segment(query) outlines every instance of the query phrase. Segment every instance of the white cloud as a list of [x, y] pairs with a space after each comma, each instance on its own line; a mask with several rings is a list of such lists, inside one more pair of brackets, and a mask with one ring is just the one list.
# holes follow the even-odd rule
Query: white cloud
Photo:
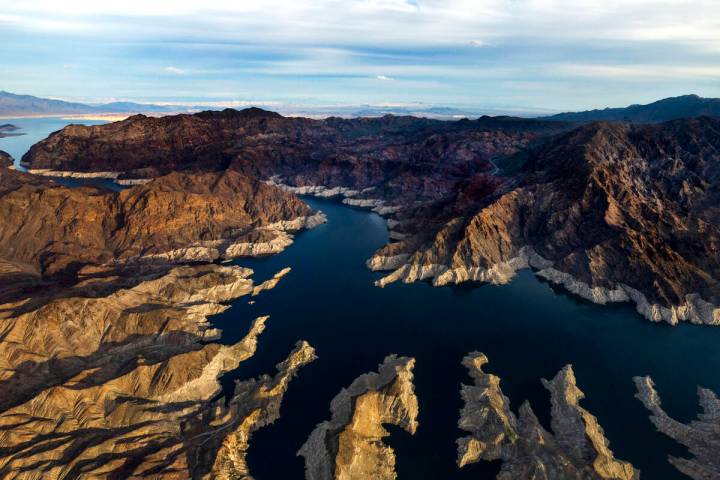
[[679, 78], [696, 79], [706, 78], [711, 79], [720, 78], [720, 66], [698, 66], [677, 64], [673, 65], [654, 65], [650, 64], [620, 65], [608, 65], [568, 64], [557, 66], [557, 71], [572, 76], [592, 78], [636, 80], [645, 81], [662, 79], [666, 80]]
[[[711, 84], [720, 63], [720, 0], [202, 0], [65, 0], [0, 0], [0, 62], [6, 87], [39, 85], [46, 90], [61, 88], [47, 83], [48, 74], [64, 64], [80, 64], [77, 74], [68, 68], [65, 91], [83, 95], [93, 86], [101, 94], [130, 95], [134, 94], [201, 95], [203, 91], [227, 91], [235, 94], [305, 96], [344, 100], [347, 95], [378, 101], [453, 98], [470, 101], [493, 100], [568, 108], [571, 101], [584, 105], [589, 101], [618, 103], [618, 92], [624, 91], [632, 101], [651, 100], [658, 96], [696, 91], [707, 96], [720, 95], [720, 83]], [[403, 89], [377, 88], [378, 82], [401, 78]], [[16, 61], [21, 52], [29, 63]], [[656, 87], [640, 88], [643, 81]], [[88, 75], [96, 75], [92, 86]], [[546, 104], [549, 95], [557, 100]]]
[[186, 70], [182, 69], [172, 66], [168, 66], [163, 69], [164, 72], [176, 75], [184, 75], [186, 72]]
[[319, 0], [311, 1], [283, 0], [249, 1], [206, 0], [202, 2], [184, 0], [131, 0], [98, 2], [94, 0], [25, 0], [21, 2], [5, 2], [0, 22], [34, 30], [61, 32], [107, 32], [111, 35], [132, 33], [136, 37], [138, 30], [132, 26], [139, 21], [151, 21], [153, 37], [175, 37], [178, 32], [191, 38], [200, 37], [274, 44], [291, 42], [344, 45], [425, 45], [466, 44], [481, 32], [483, 40], [472, 40], [470, 44], [527, 39], [548, 43], [577, 40], [672, 42], [688, 43], [695, 47], [716, 50], [720, 42], [720, 3], [715, 0], [542, 0]]

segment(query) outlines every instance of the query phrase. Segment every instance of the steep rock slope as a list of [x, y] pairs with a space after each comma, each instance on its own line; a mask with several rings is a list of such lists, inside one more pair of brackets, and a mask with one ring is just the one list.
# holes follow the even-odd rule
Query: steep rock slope
[[432, 278], [436, 285], [472, 280], [502, 283], [508, 281], [517, 269], [531, 266], [539, 270], [539, 275], [597, 303], [634, 300], [640, 313], [653, 320], [663, 320], [673, 323], [683, 320], [712, 324], [720, 324], [720, 314], [715, 306], [720, 304], [720, 258], [718, 251], [720, 228], [718, 177], [720, 162], [720, 119], [701, 118], [648, 126], [595, 123], [555, 138], [530, 153], [521, 177], [472, 203], [460, 191], [454, 205], [443, 210], [436, 223], [443, 226], [429, 235], [426, 231], [382, 248], [368, 263], [372, 269], [395, 271], [378, 284]]
[[221, 390], [218, 378], [252, 356], [268, 317], [256, 318], [244, 339], [231, 346], [212, 342], [221, 332], [208, 327], [207, 317], [227, 309], [223, 303], [257, 291], [248, 269], [210, 265], [191, 267], [178, 267], [165, 274], [98, 297], [96, 285], [78, 286], [71, 296], [51, 298], [37, 307], [13, 303], [0, 306], [0, 384], [3, 394], [0, 404], [0, 477], [11, 479], [68, 478], [251, 478], [244, 460], [251, 432], [277, 419], [283, 395], [297, 369], [314, 359], [313, 348], [301, 341], [274, 375], [237, 383], [228, 402], [217, 397]]
[[670, 463], [683, 473], [696, 480], [703, 480], [720, 478], [720, 457], [718, 453], [720, 449], [720, 401], [714, 392], [703, 388], [698, 388], [699, 402], [704, 412], [689, 424], [684, 424], [672, 418], [663, 410], [659, 396], [650, 377], [635, 377], [634, 379], [638, 392], [636, 396], [652, 414], [650, 418], [658, 430], [678, 442], [687, 447], [693, 458], [689, 459], [669, 456]]
[[418, 402], [414, 392], [412, 368], [415, 359], [390, 355], [380, 364], [378, 373], [371, 373], [360, 376], [347, 388], [342, 390], [331, 402], [332, 419], [318, 425], [298, 453], [305, 458], [307, 480], [355, 480], [366, 479], [385, 480], [395, 479], [395, 455], [393, 449], [382, 442], [389, 434], [382, 424], [395, 424], [413, 435], [417, 428]]
[[550, 391], [552, 408], [552, 434], [542, 427], [527, 401], [523, 403], [517, 416], [510, 410], [508, 398], [501, 391], [499, 378], [482, 370], [488, 359], [484, 354], [476, 352], [467, 356], [463, 361], [474, 381], [474, 385], [463, 385], [461, 391], [464, 402], [457, 427], [471, 434], [458, 440], [458, 463], [460, 467], [480, 461], [502, 460], [502, 469], [496, 478], [504, 480], [570, 480], [607, 479], [622, 480], [639, 479], [639, 472], [628, 463], [615, 459], [597, 419], [578, 404], [585, 395], [577, 388], [573, 370], [569, 365], [562, 369], [552, 381], [543, 380], [543, 385]]

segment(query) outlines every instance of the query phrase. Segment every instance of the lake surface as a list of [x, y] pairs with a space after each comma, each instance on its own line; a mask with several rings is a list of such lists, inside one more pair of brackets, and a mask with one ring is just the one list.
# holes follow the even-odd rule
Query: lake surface
[[261, 294], [253, 306], [242, 300], [211, 322], [224, 330], [223, 341], [231, 344], [244, 337], [255, 315], [271, 315], [255, 356], [222, 380], [227, 388], [235, 378], [248, 378], [274, 371], [274, 365], [284, 359], [298, 339], [310, 341], [320, 358], [302, 369], [287, 391], [280, 421], [255, 433], [248, 456], [252, 474], [259, 480], [302, 477], [303, 461], [294, 455], [317, 423], [329, 418], [329, 401], [358, 375], [373, 370], [390, 352], [415, 357], [416, 392], [420, 403], [419, 428], [414, 438], [396, 428], [388, 442], [397, 450], [399, 479], [493, 478], [498, 465], [480, 463], [457, 470], [455, 440], [464, 433], [456, 428], [461, 401], [459, 384], [470, 381], [460, 360], [474, 349], [486, 353], [491, 361], [485, 370], [500, 375], [503, 392], [509, 396], [514, 410], [527, 398], [545, 427], [549, 429], [549, 397], [539, 378], [551, 378], [567, 363], [573, 364], [579, 386], [588, 396], [581, 404], [599, 418], [617, 458], [630, 461], [649, 479], [686, 479], [665, 460], [667, 454], [683, 455], [684, 449], [654, 430], [647, 413], [635, 396], [632, 376], [649, 374], [654, 378], [666, 409], [680, 420], [690, 420], [697, 412], [697, 384], [720, 392], [720, 328], [685, 325], [673, 327], [644, 320], [629, 305], [599, 306], [555, 290], [526, 269], [506, 286], [479, 285], [435, 288], [426, 283], [393, 284], [380, 290], [371, 283], [381, 275], [365, 269], [365, 260], [388, 240], [385, 222], [376, 214], [354, 209], [332, 201], [305, 198], [309, 205], [328, 214], [328, 223], [298, 236], [295, 244], [277, 256], [235, 262], [254, 269], [258, 283], [288, 265], [294, 269], [272, 290]]
[[[234, 262], [254, 269], [257, 283], [289, 265], [293, 269], [274, 289], [260, 294], [253, 306], [243, 297], [224, 313], [210, 320], [224, 332], [222, 342], [233, 343], [243, 338], [255, 316], [270, 314], [266, 330], [260, 337], [257, 354], [221, 380], [228, 391], [236, 378], [245, 379], [275, 372], [274, 365], [283, 360], [301, 338], [315, 346], [319, 359], [302, 369], [289, 386], [278, 421], [254, 434], [248, 457], [253, 476], [259, 480], [303, 478], [303, 460], [295, 455], [317, 423], [328, 419], [330, 399], [362, 373], [374, 371], [386, 355], [393, 353], [416, 357], [415, 384], [420, 406], [419, 427], [415, 437], [392, 427], [388, 443], [396, 449], [399, 479], [493, 479], [499, 465], [486, 462], [457, 469], [455, 440], [465, 434], [456, 427], [461, 402], [459, 384], [471, 382], [460, 360], [469, 352], [479, 349], [491, 359], [486, 371], [497, 374], [514, 410], [527, 398], [542, 423], [549, 430], [549, 397], [539, 378], [551, 378], [567, 363], [573, 364], [579, 386], [588, 396], [581, 404], [599, 418], [617, 458], [632, 462], [645, 479], [687, 479], [666, 462], [667, 454], [686, 455], [685, 449], [654, 430], [647, 412], [634, 395], [633, 375], [652, 375], [668, 413], [685, 422], [697, 415], [697, 384], [720, 392], [720, 328], [680, 325], [653, 324], [639, 316], [630, 305], [598, 306], [568, 295], [537, 279], [530, 271], [521, 271], [514, 281], [506, 286], [475, 285], [435, 288], [426, 283], [394, 284], [380, 290], [371, 283], [381, 275], [365, 269], [365, 260], [389, 239], [383, 218], [333, 201], [305, 198], [310, 205], [327, 213], [328, 223], [297, 236], [296, 242], [280, 255]], [[0, 147], [19, 159], [30, 144], [46, 136], [38, 126], [35, 136], [0, 139]], [[53, 118], [45, 124], [56, 130], [61, 121]], [[25, 139], [25, 146], [7, 147], [7, 143]]]

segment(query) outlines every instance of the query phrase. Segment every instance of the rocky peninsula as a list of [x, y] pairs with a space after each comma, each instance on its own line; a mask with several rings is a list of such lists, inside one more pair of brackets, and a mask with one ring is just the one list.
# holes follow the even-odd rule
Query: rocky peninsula
[[257, 291], [249, 269], [212, 265], [177, 267], [160, 276], [152, 276], [119, 288], [119, 279], [105, 282], [106, 293], [94, 282], [77, 285], [63, 296], [1, 305], [0, 382], [4, 393], [0, 405], [1, 444], [0, 475], [4, 478], [250, 478], [244, 456], [252, 432], [278, 418], [281, 399], [297, 369], [314, 359], [313, 348], [301, 341], [278, 368], [277, 375], [237, 383], [227, 403], [222, 396], [218, 378], [252, 356], [268, 317], [259, 317], [253, 322], [245, 338], [232, 346], [215, 343], [221, 332], [209, 327], [207, 317], [227, 309], [226, 302]]
[[702, 480], [720, 478], [720, 458], [717, 453], [720, 449], [720, 401], [715, 393], [708, 389], [698, 388], [699, 403], [703, 411], [696, 419], [688, 424], [684, 424], [670, 417], [662, 408], [660, 398], [650, 377], [635, 377], [634, 379], [638, 392], [636, 396], [651, 413], [650, 419], [659, 431], [686, 447], [693, 458], [680, 458], [673, 456], [668, 457], [669, 462], [685, 475], [696, 480]]
[[361, 479], [394, 480], [397, 476], [395, 470], [395, 452], [382, 441], [390, 435], [382, 424], [390, 424], [398, 426], [413, 435], [418, 427], [417, 417], [419, 409], [413, 386], [413, 375], [414, 359], [389, 355], [379, 367], [378, 373], [370, 373], [360, 376], [348, 387], [340, 392], [331, 402], [331, 419], [318, 425], [298, 453], [305, 458], [307, 480], [344, 480]]
[[527, 401], [522, 404], [517, 415], [511, 411], [508, 398], [502, 393], [499, 377], [483, 371], [483, 366], [489, 362], [483, 353], [475, 352], [464, 358], [463, 363], [473, 380], [473, 385], [463, 385], [461, 391], [464, 402], [457, 427], [471, 434], [458, 440], [458, 465], [462, 467], [475, 462], [501, 460], [502, 466], [497, 478], [505, 480], [537, 479], [556, 480], [583, 480], [592, 479], [635, 480], [639, 478], [639, 473], [630, 463], [615, 459], [597, 419], [578, 404], [585, 394], [576, 386], [576, 380], [571, 365], [566, 366], [550, 381], [543, 379], [542, 383], [550, 393], [552, 409], [552, 434], [543, 428]]

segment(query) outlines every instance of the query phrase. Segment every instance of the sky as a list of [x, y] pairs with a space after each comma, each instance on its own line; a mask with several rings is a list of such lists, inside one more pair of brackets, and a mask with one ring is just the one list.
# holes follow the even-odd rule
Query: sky
[[88, 101], [123, 100], [163, 102], [211, 102], [234, 101], [239, 104], [380, 105], [429, 104], [546, 111], [576, 110], [647, 102], [670, 96], [693, 93], [708, 97], [720, 97], [720, 1], [710, 0], [222, 0], [0, 0], [0, 90], [62, 99]]

